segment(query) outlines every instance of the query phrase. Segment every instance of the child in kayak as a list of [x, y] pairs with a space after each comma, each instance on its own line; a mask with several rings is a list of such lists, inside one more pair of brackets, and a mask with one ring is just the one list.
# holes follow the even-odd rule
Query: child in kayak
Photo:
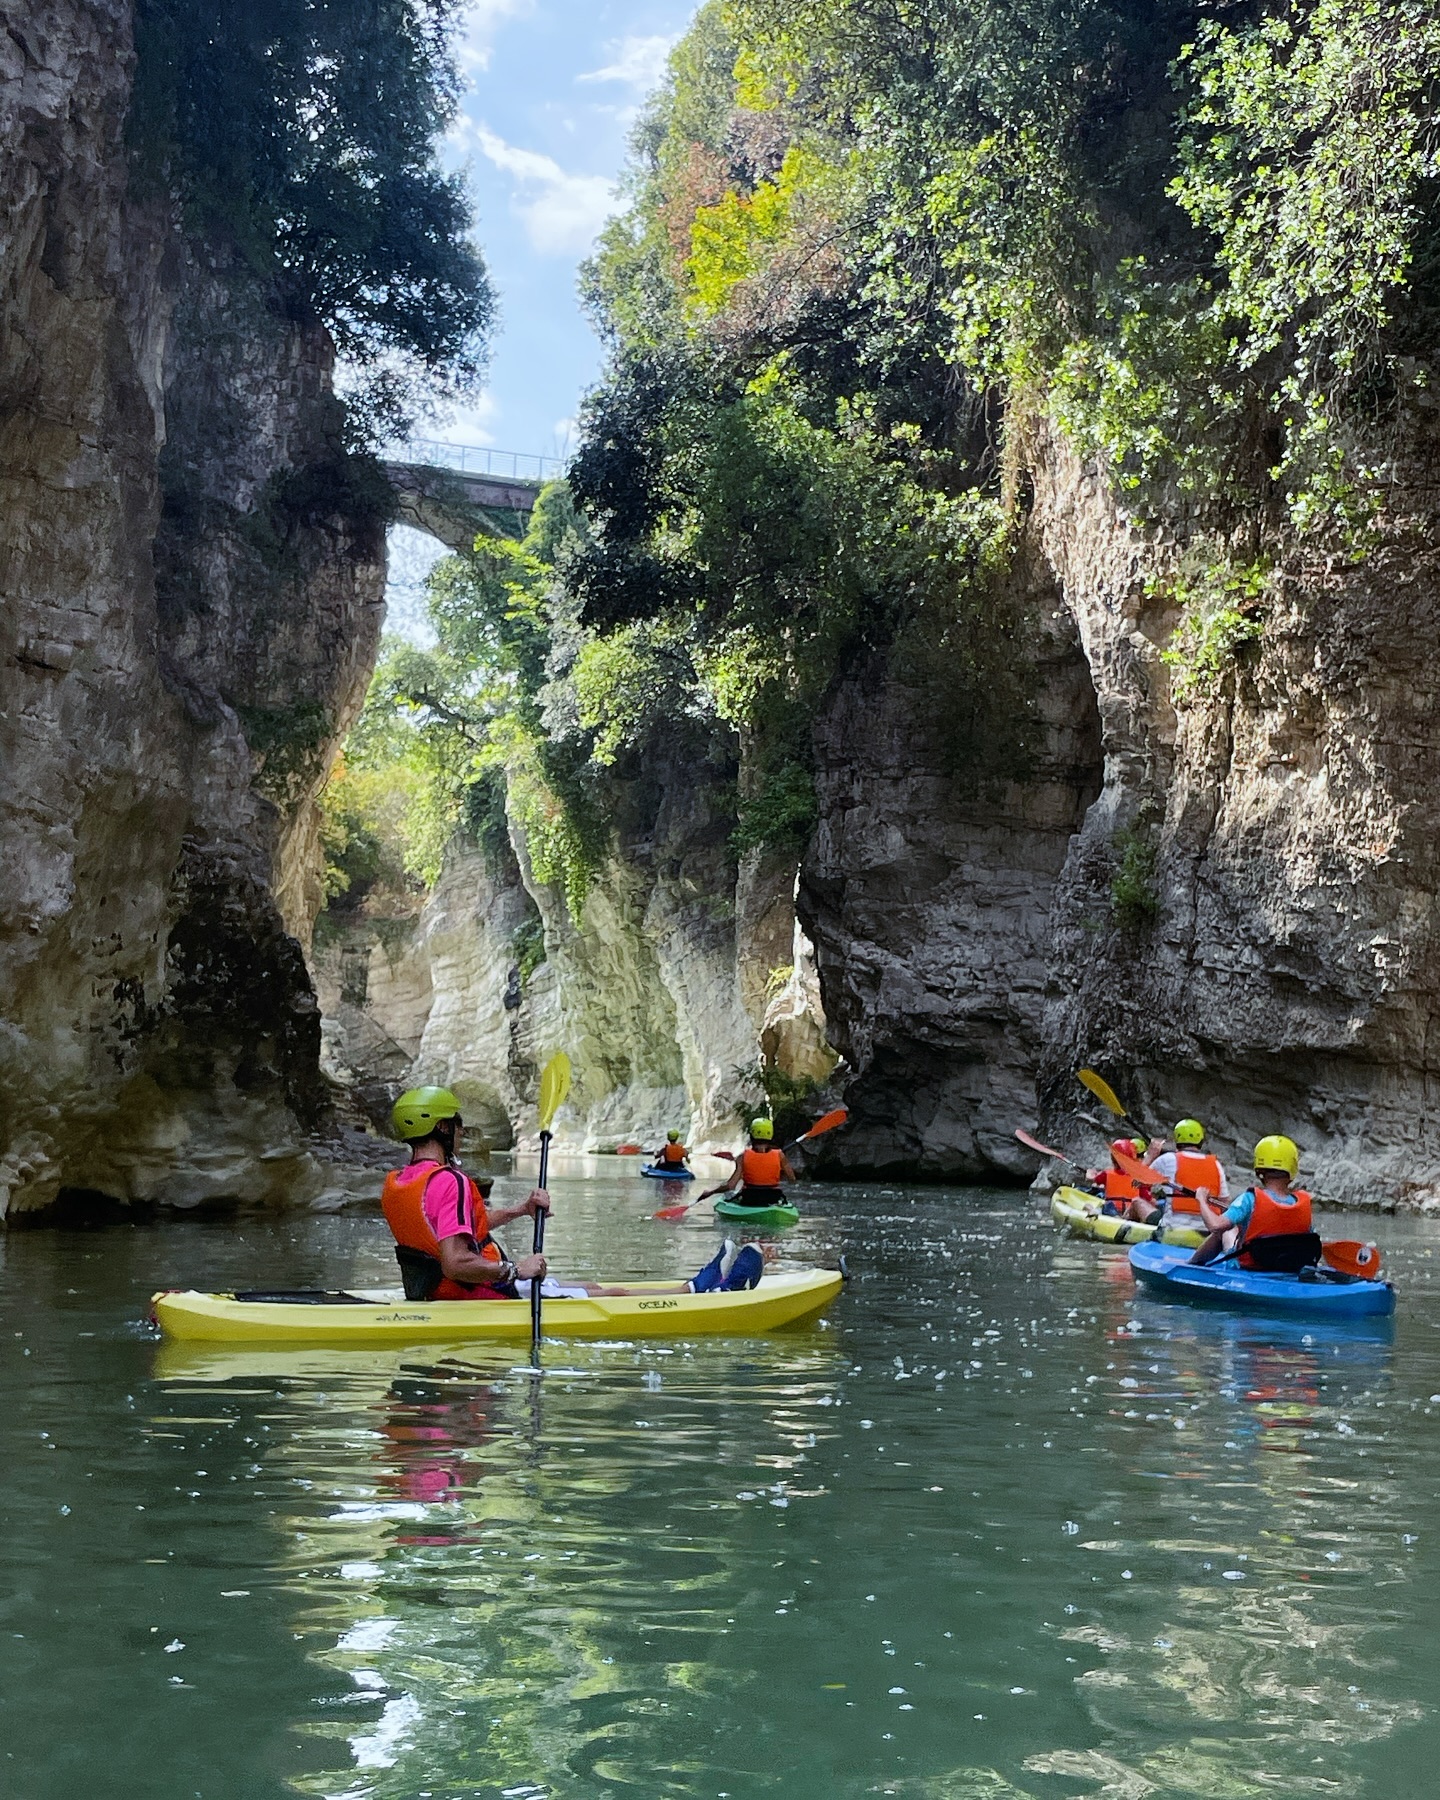
[[1312, 1227], [1312, 1200], [1310, 1194], [1294, 1185], [1298, 1177], [1298, 1147], [1287, 1137], [1271, 1134], [1258, 1142], [1254, 1155], [1255, 1183], [1222, 1211], [1210, 1205], [1210, 1196], [1203, 1186], [1197, 1192], [1200, 1213], [1207, 1228], [1207, 1235], [1190, 1260], [1196, 1264], [1207, 1264], [1223, 1253], [1227, 1237], [1233, 1233], [1240, 1247], [1237, 1260], [1242, 1268], [1292, 1272], [1319, 1260], [1322, 1246]]
[[667, 1133], [667, 1141], [663, 1147], [653, 1155], [651, 1166], [659, 1170], [677, 1171], [683, 1169], [688, 1169], [688, 1150], [681, 1142], [680, 1131], [672, 1130]]
[[1196, 1190], [1204, 1189], [1209, 1199], [1229, 1203], [1230, 1194], [1226, 1172], [1218, 1158], [1203, 1151], [1205, 1128], [1198, 1120], [1187, 1118], [1176, 1123], [1173, 1136], [1176, 1149], [1149, 1158], [1149, 1163], [1164, 1179], [1170, 1191], [1166, 1197], [1166, 1208], [1172, 1223], [1196, 1226], [1202, 1217]]
[[491, 1235], [491, 1227], [551, 1209], [547, 1190], [535, 1188], [521, 1206], [488, 1212], [487, 1204], [494, 1179], [469, 1176], [455, 1160], [463, 1126], [458, 1099], [449, 1089], [425, 1087], [403, 1093], [392, 1110], [392, 1126], [411, 1151], [410, 1163], [387, 1176], [382, 1197], [383, 1212], [394, 1236], [407, 1298], [421, 1300], [528, 1298], [534, 1280], [542, 1281], [541, 1293], [548, 1298], [621, 1297], [637, 1293], [692, 1293], [756, 1286], [764, 1265], [758, 1251], [738, 1251], [729, 1243], [690, 1281], [662, 1290], [585, 1283], [563, 1284], [548, 1278], [545, 1257], [529, 1255], [510, 1260]]
[[1087, 1179], [1104, 1198], [1103, 1212], [1108, 1215], [1148, 1222], [1157, 1217], [1160, 1209], [1152, 1196], [1153, 1190], [1122, 1171], [1116, 1159], [1117, 1153], [1133, 1159], [1145, 1159], [1147, 1146], [1144, 1140], [1121, 1138], [1110, 1143], [1112, 1162], [1108, 1168], [1087, 1170]]
[[785, 1202], [783, 1180], [795, 1181], [798, 1177], [785, 1152], [773, 1146], [774, 1122], [767, 1118], [754, 1118], [750, 1126], [750, 1146], [736, 1158], [734, 1171], [727, 1182], [701, 1194], [696, 1202], [717, 1195], [735, 1193], [740, 1205], [760, 1208], [779, 1206]]

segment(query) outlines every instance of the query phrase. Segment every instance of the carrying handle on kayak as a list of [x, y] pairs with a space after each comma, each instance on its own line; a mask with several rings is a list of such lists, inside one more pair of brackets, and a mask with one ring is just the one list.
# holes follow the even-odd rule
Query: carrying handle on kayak
[[[540, 1155], [537, 1186], [543, 1190], [547, 1183], [549, 1150], [553, 1135], [550, 1128], [556, 1113], [568, 1094], [571, 1081], [571, 1069], [568, 1055], [559, 1051], [546, 1065], [541, 1076], [539, 1101]], [[532, 1362], [538, 1362], [542, 1325], [542, 1278], [537, 1275], [531, 1283]], [[539, 1207], [534, 1215], [533, 1254], [539, 1257], [543, 1252], [547, 1210]]]
[[[782, 1147], [783, 1154], [807, 1141], [819, 1137], [845, 1123], [848, 1118], [848, 1109], [843, 1107], [832, 1110], [814, 1122], [807, 1130], [789, 1144]], [[657, 1220], [674, 1221], [679, 1219], [700, 1202], [724, 1191], [725, 1183], [718, 1187], [706, 1190], [689, 1203], [660, 1209], [653, 1215]]]

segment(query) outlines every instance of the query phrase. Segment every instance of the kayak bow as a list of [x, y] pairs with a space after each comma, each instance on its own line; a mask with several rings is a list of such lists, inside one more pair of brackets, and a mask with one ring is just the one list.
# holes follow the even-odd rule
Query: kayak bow
[[1159, 1239], [1161, 1243], [1194, 1249], [1203, 1241], [1203, 1230], [1170, 1224], [1163, 1227], [1124, 1219], [1103, 1212], [1101, 1201], [1095, 1196], [1071, 1187], [1062, 1187], [1055, 1190], [1051, 1199], [1051, 1218], [1074, 1236], [1121, 1245], [1131, 1245]]

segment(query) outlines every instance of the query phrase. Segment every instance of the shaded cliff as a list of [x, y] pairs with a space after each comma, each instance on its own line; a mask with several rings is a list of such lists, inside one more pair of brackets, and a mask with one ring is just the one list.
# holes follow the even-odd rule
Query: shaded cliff
[[164, 186], [135, 187], [125, 141], [135, 67], [130, 6], [58, 3], [9, 13], [0, 43], [0, 181], [7, 198], [0, 252], [0, 589], [0, 730], [5, 779], [0, 796], [0, 1210], [41, 1206], [66, 1187], [187, 1205], [220, 1196], [272, 1200], [312, 1196], [324, 1182], [309, 1142], [330, 1104], [319, 1070], [320, 1016], [301, 946], [320, 898], [316, 792], [363, 695], [382, 617], [384, 504], [364, 461], [348, 453], [332, 385], [335, 348], [322, 322], [216, 234], [196, 229]]

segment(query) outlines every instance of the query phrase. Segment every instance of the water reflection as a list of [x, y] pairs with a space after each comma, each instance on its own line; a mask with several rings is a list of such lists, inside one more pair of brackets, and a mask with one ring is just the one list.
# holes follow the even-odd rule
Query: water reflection
[[[781, 1253], [810, 1260], [848, 1249], [856, 1276], [825, 1329], [751, 1343], [550, 1345], [538, 1383], [505, 1351], [199, 1353], [138, 1345], [126, 1334], [159, 1268], [282, 1281], [328, 1269], [361, 1286], [384, 1277], [384, 1243], [360, 1220], [289, 1221], [89, 1242], [48, 1269], [35, 1233], [16, 1241], [4, 1279], [57, 1298], [1, 1343], [11, 1404], [0, 1415], [13, 1586], [0, 1639], [0, 1694], [16, 1694], [0, 1767], [25, 1800], [72, 1800], [79, 1770], [104, 1767], [107, 1800], [154, 1793], [151, 1744], [164, 1744], [169, 1795], [234, 1800], [277, 1794], [554, 1800], [851, 1800], [871, 1793], [934, 1796], [1429, 1794], [1440, 1740], [1431, 1703], [1440, 1663], [1430, 1627], [1440, 1576], [1428, 1531], [1439, 1474], [1440, 1332], [1424, 1226], [1385, 1235], [1403, 1298], [1394, 1330], [1264, 1324], [1137, 1299], [1121, 1259], [1057, 1238], [1024, 1198], [868, 1189], [824, 1195]], [[568, 1266], [667, 1275], [699, 1262], [713, 1234], [652, 1224], [654, 1183], [595, 1183], [573, 1196], [558, 1238]]]

